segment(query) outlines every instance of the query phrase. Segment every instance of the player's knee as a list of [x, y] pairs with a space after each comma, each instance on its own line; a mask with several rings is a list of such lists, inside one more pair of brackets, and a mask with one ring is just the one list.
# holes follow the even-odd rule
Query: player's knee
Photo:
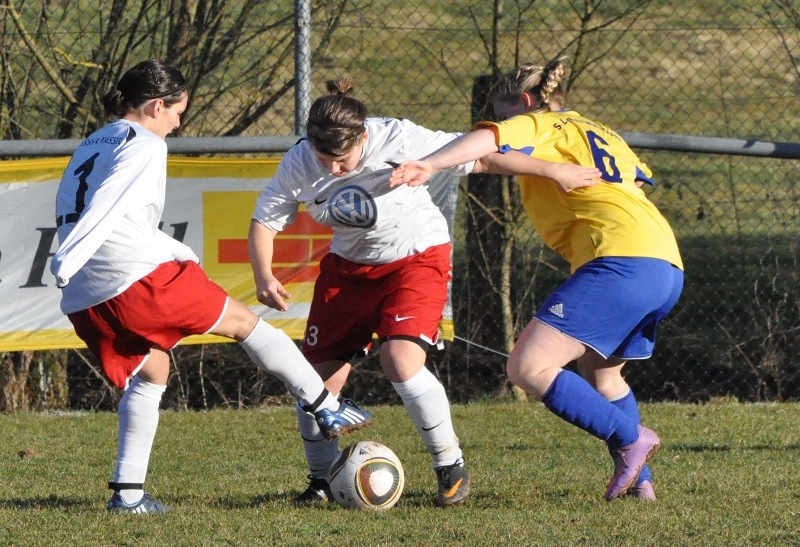
[[240, 342], [247, 337], [260, 319], [246, 306], [242, 303], [230, 298], [228, 306], [219, 323], [211, 332], [220, 335], [235, 339]]
[[519, 360], [514, 358], [513, 353], [506, 364], [506, 372], [509, 379], [513, 384], [520, 387], [524, 387], [523, 377], [521, 369], [521, 364]]

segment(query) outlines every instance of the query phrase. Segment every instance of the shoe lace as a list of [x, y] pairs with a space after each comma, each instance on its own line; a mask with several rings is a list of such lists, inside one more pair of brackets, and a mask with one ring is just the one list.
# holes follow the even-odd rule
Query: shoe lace
[[448, 485], [450, 484], [452, 472], [455, 468], [464, 466], [464, 458], [462, 457], [457, 460], [457, 461], [450, 465], [437, 468], [436, 472], [440, 480], [444, 483]]

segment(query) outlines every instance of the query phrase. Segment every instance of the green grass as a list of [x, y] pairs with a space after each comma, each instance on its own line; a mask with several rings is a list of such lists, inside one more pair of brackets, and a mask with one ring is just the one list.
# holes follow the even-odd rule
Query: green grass
[[475, 483], [468, 505], [444, 511], [434, 506], [435, 481], [426, 452], [401, 406], [376, 407], [376, 424], [346, 440], [373, 439], [392, 447], [406, 466], [406, 491], [397, 506], [384, 514], [353, 511], [331, 505], [309, 509], [294, 508], [289, 501], [304, 486], [305, 470], [292, 408], [280, 407], [263, 410], [163, 413], [146, 487], [160, 500], [176, 507], [172, 514], [157, 516], [108, 515], [104, 510], [115, 452], [116, 416], [112, 413], [73, 415], [0, 415], [0, 545], [102, 545], [486, 545], [796, 545], [800, 540], [800, 487], [796, 480], [800, 439], [800, 404], [748, 405], [725, 401], [703, 406], [668, 404], [642, 405], [644, 420], [660, 434], [665, 445], [652, 464], [660, 500], [652, 504], [623, 499], [608, 504], [601, 498], [612, 467], [604, 444], [555, 418], [538, 403], [487, 402], [453, 408], [453, 416]]

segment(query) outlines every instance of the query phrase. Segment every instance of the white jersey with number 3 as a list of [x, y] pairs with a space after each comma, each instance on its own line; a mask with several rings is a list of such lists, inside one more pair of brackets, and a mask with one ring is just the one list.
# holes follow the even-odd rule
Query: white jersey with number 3
[[[287, 152], [270, 182], [258, 198], [253, 218], [268, 228], [280, 232], [293, 222], [301, 202], [316, 221], [333, 229], [334, 234], [330, 251], [356, 263], [373, 265], [389, 263], [450, 241], [446, 219], [432, 200], [426, 186], [412, 187], [405, 185], [390, 189], [388, 182], [393, 166], [404, 160], [422, 158], [457, 138], [460, 134], [432, 131], [405, 120], [385, 118], [370, 118], [365, 121], [367, 138], [359, 163], [353, 171], [339, 178], [321, 166], [309, 141], [305, 138]], [[474, 162], [447, 170], [453, 174], [465, 175], [471, 172]]]
[[51, 262], [51, 270], [62, 290], [61, 310], [66, 314], [89, 308], [116, 296], [164, 262], [198, 258], [189, 248], [158, 230], [165, 199], [167, 146], [164, 140], [135, 122], [120, 119], [105, 126], [92, 134], [81, 143], [68, 164], [61, 181], [56, 198], [56, 220], [60, 245]]

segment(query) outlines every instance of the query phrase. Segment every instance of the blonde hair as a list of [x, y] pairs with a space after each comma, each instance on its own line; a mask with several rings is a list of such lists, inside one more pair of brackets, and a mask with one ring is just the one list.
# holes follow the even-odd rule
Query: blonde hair
[[312, 105], [309, 112], [309, 117], [306, 127], [306, 136], [317, 151], [332, 156], [341, 156], [350, 152], [359, 142], [365, 131], [364, 122], [367, 116], [367, 109], [365, 105], [349, 95], [355, 88], [353, 81], [349, 78], [345, 77], [326, 82], [326, 87], [329, 95], [318, 98]]
[[561, 82], [565, 74], [564, 57], [560, 57], [550, 62], [545, 66], [528, 63], [519, 66], [501, 78], [493, 94], [493, 102], [506, 102], [518, 100], [523, 93], [528, 93], [536, 100], [536, 108], [529, 112], [536, 113], [548, 112], [552, 110], [551, 104], [557, 105], [557, 109], [562, 107], [565, 101], [565, 93]]

